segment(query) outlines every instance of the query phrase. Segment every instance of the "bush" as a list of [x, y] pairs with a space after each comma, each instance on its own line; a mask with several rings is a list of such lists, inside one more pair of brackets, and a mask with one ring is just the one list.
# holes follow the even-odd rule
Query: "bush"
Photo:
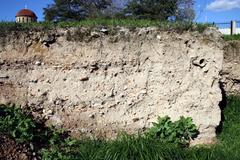
[[24, 144], [34, 151], [39, 151], [44, 148], [54, 145], [54, 146], [59, 145], [63, 143], [68, 142], [66, 138], [68, 135], [67, 133], [61, 130], [57, 130], [53, 127], [45, 127], [43, 122], [40, 123], [35, 120], [30, 113], [31, 112], [23, 112], [21, 108], [17, 106], [13, 105], [8, 106], [6, 105], [0, 104], [0, 134], [6, 135], [11, 137], [12, 138], [18, 143]]
[[11, 136], [18, 142], [22, 143], [28, 141], [32, 141], [34, 137], [33, 131], [33, 129], [34, 131], [36, 126], [34, 121], [28, 116], [24, 114], [23, 113], [20, 108], [14, 106], [10, 107], [6, 107], [5, 105], [0, 105], [0, 133], [7, 134]]
[[145, 134], [147, 138], [159, 139], [165, 142], [177, 143], [178, 144], [189, 145], [190, 141], [198, 135], [198, 131], [196, 125], [194, 125], [191, 118], [180, 117], [180, 118], [178, 121], [172, 122], [168, 116], [162, 117], [164, 118], [159, 117], [157, 123], [153, 123], [153, 127], [149, 129], [149, 131]]
[[[33, 120], [30, 115], [23, 112], [15, 106], [0, 105], [0, 133], [9, 134], [25, 119], [32, 119], [26, 122], [30, 124], [33, 122], [36, 127], [30, 127], [32, 130], [27, 127], [32, 125], [23, 125], [23, 131], [30, 135], [34, 135], [34, 137], [29, 139], [24, 136], [19, 136], [26, 140], [32, 139], [34, 146], [39, 146], [34, 150], [42, 153], [38, 156], [44, 160], [55, 159], [74, 160], [72, 159], [95, 160], [216, 160], [214, 159], [223, 160], [239, 160], [240, 150], [240, 135], [239, 137], [240, 129], [240, 97], [234, 96], [230, 96], [227, 100], [227, 107], [223, 110], [224, 118], [222, 131], [218, 136], [218, 143], [211, 146], [200, 146], [189, 148], [184, 145], [177, 145], [183, 140], [188, 141], [196, 135], [196, 126], [192, 123], [192, 119], [183, 117], [179, 120], [175, 122], [172, 122], [169, 117], [159, 118], [157, 123], [143, 136], [139, 135], [120, 135], [117, 139], [111, 140], [99, 140], [93, 139], [76, 140], [65, 135], [64, 135], [62, 131], [57, 131], [51, 128], [39, 128], [38, 123]], [[166, 141], [173, 132], [175, 132], [177, 138], [172, 138], [172, 141]], [[166, 139], [163, 140], [160, 133], [163, 133]], [[178, 142], [176, 143], [170, 143], [168, 142]], [[44, 142], [45, 146], [41, 146]], [[21, 133], [16, 135], [23, 135]]]

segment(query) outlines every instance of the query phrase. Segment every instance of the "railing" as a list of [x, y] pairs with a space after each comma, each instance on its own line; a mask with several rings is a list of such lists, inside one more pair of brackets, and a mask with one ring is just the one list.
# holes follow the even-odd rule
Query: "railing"
[[214, 23], [214, 24], [219, 30], [222, 34], [231, 35], [240, 34], [240, 21], [230, 21], [232, 22], [220, 23]]

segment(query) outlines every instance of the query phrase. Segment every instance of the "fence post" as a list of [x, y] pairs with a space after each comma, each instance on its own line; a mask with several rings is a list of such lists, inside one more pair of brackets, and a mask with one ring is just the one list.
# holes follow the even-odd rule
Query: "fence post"
[[231, 21], [231, 35], [237, 34], [236, 33], [237, 29], [235, 28], [237, 28], [237, 24], [236, 21]]

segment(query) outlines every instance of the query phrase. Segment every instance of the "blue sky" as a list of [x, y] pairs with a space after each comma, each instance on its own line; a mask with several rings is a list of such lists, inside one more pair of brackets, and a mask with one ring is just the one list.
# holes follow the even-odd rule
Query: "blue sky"
[[[196, 21], [199, 22], [228, 22], [232, 20], [239, 20], [240, 22], [240, 0], [196, 0], [195, 8], [196, 10]], [[0, 20], [3, 21], [14, 21], [17, 11], [23, 8], [27, 5], [27, 8], [32, 10], [36, 13], [39, 18], [38, 20], [42, 21], [43, 19], [43, 9], [41, 9], [47, 6], [47, 4], [53, 3], [52, 2], [52, 0], [1, 0], [0, 11]], [[122, 0], [117, 0], [120, 1]]]
[[35, 12], [39, 19], [37, 20], [43, 20], [43, 8], [47, 6], [47, 4], [51, 3], [53, 1], [51, 0], [1, 0], [0, 9], [0, 20], [3, 21], [15, 21], [15, 16], [17, 12], [21, 9], [25, 8], [25, 5], [27, 5], [27, 8], [32, 10]]

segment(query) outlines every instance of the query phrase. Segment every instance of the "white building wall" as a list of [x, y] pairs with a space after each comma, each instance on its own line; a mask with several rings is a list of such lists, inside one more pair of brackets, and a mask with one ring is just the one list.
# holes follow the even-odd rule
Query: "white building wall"
[[31, 17], [19, 16], [21, 17], [16, 17], [16, 22], [19, 23], [25, 23], [32, 22], [36, 22], [36, 19]]
[[[231, 29], [229, 28], [225, 28], [221, 29], [217, 29], [223, 34], [226, 35], [230, 35], [231, 33]], [[240, 28], [237, 28], [237, 32], [236, 30], [237, 34], [240, 34]]]

